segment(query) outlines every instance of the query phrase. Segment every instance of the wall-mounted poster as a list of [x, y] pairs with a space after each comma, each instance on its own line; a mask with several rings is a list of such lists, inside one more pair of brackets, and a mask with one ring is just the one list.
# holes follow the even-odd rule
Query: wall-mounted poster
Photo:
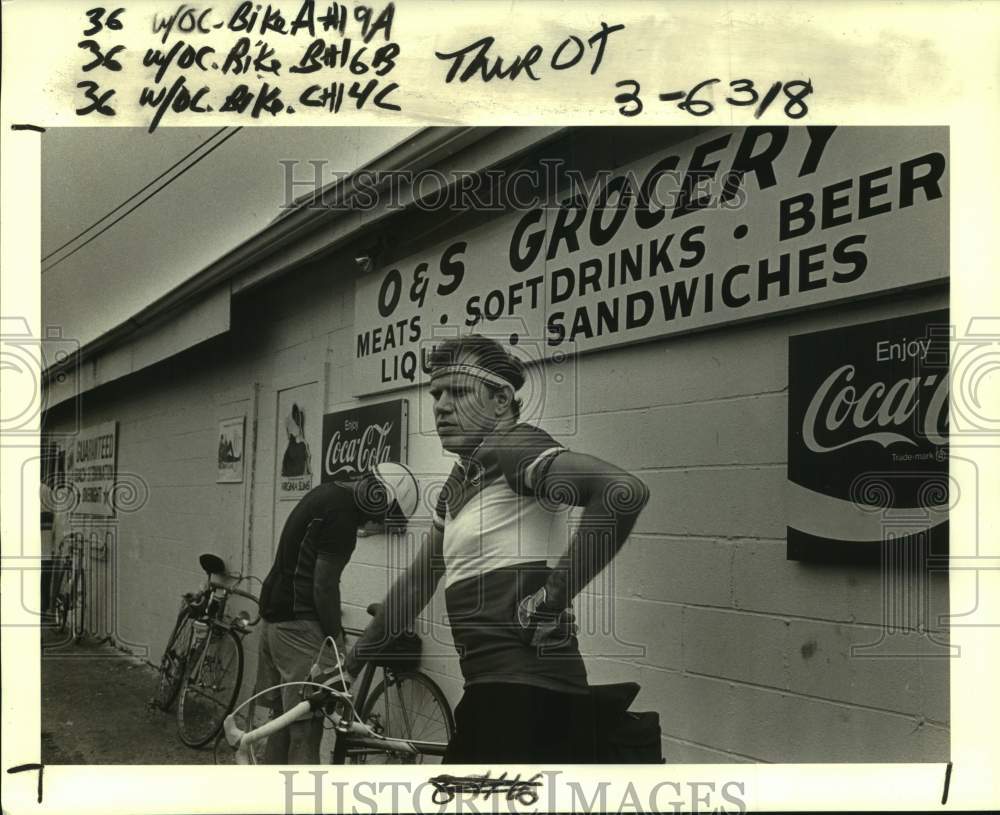
[[78, 502], [72, 511], [79, 514], [109, 517], [115, 516], [114, 491], [117, 474], [117, 421], [81, 429], [77, 437], [68, 442], [66, 456], [66, 480], [72, 485]]
[[325, 482], [366, 470], [380, 463], [389, 462], [406, 463], [406, 452], [408, 405], [406, 400], [400, 399], [326, 414], [323, 418], [322, 448], [323, 452], [321, 480]]
[[244, 475], [244, 462], [243, 458], [244, 438], [244, 416], [222, 420], [219, 424], [218, 458], [217, 469], [217, 483], [242, 483]]
[[949, 317], [947, 309], [791, 337], [789, 343], [788, 486], [787, 558], [797, 560], [878, 564], [889, 546], [899, 555], [912, 557], [917, 550], [936, 557], [948, 553], [948, 431]]
[[317, 436], [321, 423], [315, 404], [318, 385], [314, 382], [280, 391], [278, 397], [276, 460], [277, 472], [277, 497], [279, 501], [299, 499], [312, 488], [315, 470], [312, 439]]

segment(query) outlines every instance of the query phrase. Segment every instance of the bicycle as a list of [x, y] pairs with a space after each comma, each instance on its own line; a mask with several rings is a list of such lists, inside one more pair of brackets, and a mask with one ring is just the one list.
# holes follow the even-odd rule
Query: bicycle
[[[405, 632], [384, 654], [367, 662], [353, 690], [346, 690], [340, 655], [332, 638], [327, 637], [316, 659], [317, 666], [328, 643], [334, 650], [337, 668], [325, 682], [307, 680], [287, 684], [315, 688], [316, 692], [276, 718], [260, 723], [262, 706], [255, 703], [258, 698], [285, 685], [276, 686], [256, 692], [227, 717], [215, 746], [216, 764], [263, 764], [267, 738], [300, 718], [311, 716], [320, 711], [328, 728], [334, 731], [336, 740], [329, 759], [331, 764], [406, 764], [429, 763], [442, 757], [455, 729], [452, 711], [441, 689], [426, 675], [416, 670], [414, 647], [420, 640], [414, 632]], [[357, 638], [362, 631], [345, 628], [345, 633]], [[383, 674], [379, 683], [372, 689], [377, 669]], [[378, 607], [374, 604], [368, 607], [368, 613], [374, 615]]]
[[84, 541], [81, 535], [72, 535], [63, 540], [69, 543], [69, 553], [59, 557], [60, 564], [50, 590], [51, 602], [57, 630], [63, 634], [70, 630], [74, 641], [79, 641], [85, 633], [86, 587], [84, 568]]
[[[225, 563], [213, 554], [202, 554], [198, 560], [206, 575], [206, 586], [198, 592], [185, 594], [159, 668], [157, 691], [152, 704], [168, 711], [176, 697], [178, 734], [184, 744], [194, 748], [203, 747], [216, 737], [226, 716], [233, 710], [241, 687], [244, 664], [242, 639], [259, 620], [260, 615], [253, 619], [243, 610], [233, 618], [225, 615], [229, 595], [242, 596], [260, 606], [255, 595], [215, 580], [214, 575], [226, 575]], [[236, 584], [247, 578], [238, 577]]]

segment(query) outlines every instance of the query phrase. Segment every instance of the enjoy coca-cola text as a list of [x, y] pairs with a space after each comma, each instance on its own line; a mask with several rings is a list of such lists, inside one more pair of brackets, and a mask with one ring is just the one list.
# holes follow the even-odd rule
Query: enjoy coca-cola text
[[364, 471], [376, 465], [390, 460], [390, 444], [388, 439], [393, 427], [393, 421], [368, 425], [360, 436], [341, 440], [341, 431], [336, 431], [331, 438], [325, 453], [324, 466], [327, 474], [331, 476], [344, 472]]
[[[917, 445], [918, 441], [911, 437], [915, 428], [922, 426], [924, 438], [935, 445], [946, 445], [947, 440], [944, 435], [947, 419], [948, 376], [932, 374], [901, 379], [890, 386], [880, 381], [873, 382], [859, 394], [859, 388], [852, 384], [856, 372], [855, 365], [846, 364], [834, 370], [816, 390], [803, 418], [802, 437], [809, 450], [819, 453], [829, 452], [866, 441], [876, 442], [884, 447], [897, 443]], [[834, 444], [823, 444], [818, 438], [839, 432], [838, 436], [857, 430], [856, 434]], [[923, 416], [913, 421], [914, 414], [922, 404], [926, 406]], [[911, 429], [911, 436], [897, 431]]]

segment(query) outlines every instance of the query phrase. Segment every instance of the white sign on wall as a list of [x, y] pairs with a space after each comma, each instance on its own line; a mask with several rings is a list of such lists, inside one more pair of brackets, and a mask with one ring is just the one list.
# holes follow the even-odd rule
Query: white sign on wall
[[273, 543], [275, 547], [288, 517], [298, 501], [314, 486], [320, 483], [320, 448], [322, 424], [321, 392], [320, 383], [315, 381], [277, 390], [275, 453], [274, 459]]
[[[948, 133], [946, 128], [762, 127], [708, 130], [640, 160], [586, 179], [569, 177], [563, 205], [529, 207], [430, 248], [358, 282], [355, 301], [356, 380], [358, 393], [385, 391], [421, 381], [427, 351], [446, 330], [483, 333], [517, 341], [539, 356], [589, 351], [941, 281], [948, 278]], [[523, 327], [517, 337], [509, 338], [506, 327], [514, 319]]]
[[78, 502], [72, 511], [80, 514], [109, 517], [115, 516], [114, 499], [114, 490], [117, 474], [116, 460], [117, 442], [117, 421], [81, 429], [77, 436], [69, 440], [66, 447], [66, 480], [73, 486]]
[[311, 383], [280, 391], [278, 395], [278, 412], [276, 471], [277, 497], [279, 501], [299, 499], [312, 488], [317, 465], [314, 461], [314, 453], [323, 418], [316, 409], [318, 383]]

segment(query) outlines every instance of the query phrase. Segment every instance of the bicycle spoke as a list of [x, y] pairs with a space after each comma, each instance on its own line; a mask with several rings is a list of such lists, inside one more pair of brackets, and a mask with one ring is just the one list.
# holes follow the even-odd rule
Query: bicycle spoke
[[395, 749], [389, 743], [381, 751], [377, 745], [362, 742], [348, 746], [348, 758], [355, 763], [414, 763], [433, 762], [440, 759], [440, 754], [420, 752], [417, 742], [444, 746], [450, 738], [450, 713], [445, 699], [433, 681], [421, 674], [386, 677], [375, 689], [365, 706], [364, 720], [381, 738], [410, 742], [417, 750]]
[[189, 656], [190, 668], [181, 693], [181, 700], [178, 710], [178, 719], [182, 740], [190, 746], [200, 746], [213, 737], [235, 702], [242, 674], [242, 665], [239, 640], [226, 628], [213, 628], [206, 642]]
[[200, 698], [210, 700], [212, 703], [221, 708], [225, 708], [227, 706], [219, 701], [216, 697], [209, 693], [203, 692], [200, 688], [192, 687], [189, 690], [189, 694], [196, 696]]
[[395, 685], [396, 693], [399, 700], [399, 711], [398, 718], [402, 725], [401, 732], [404, 738], [410, 739], [414, 738], [410, 717], [408, 713], [407, 705], [403, 697], [403, 693], [401, 683], [396, 682]]

